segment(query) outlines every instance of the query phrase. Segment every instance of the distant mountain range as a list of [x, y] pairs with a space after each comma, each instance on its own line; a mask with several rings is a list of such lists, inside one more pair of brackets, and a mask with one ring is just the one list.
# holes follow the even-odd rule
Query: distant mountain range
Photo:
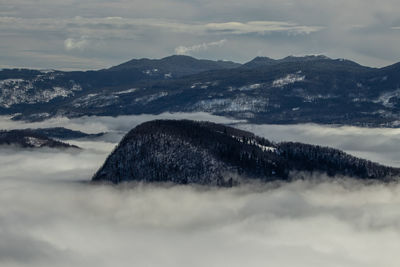
[[85, 115], [105, 115], [110, 116], [134, 114], [158, 114], [164, 112], [206, 112], [248, 120], [253, 123], [265, 123], [286, 124], [301, 123], [346, 124], [350, 125], [398, 127], [400, 123], [400, 63], [382, 68], [370, 68], [345, 59], [331, 59], [325, 56], [288, 57], [278, 60], [262, 57], [258, 57], [247, 63], [241, 64], [225, 61], [200, 60], [186, 56], [171, 56], [158, 60], [144, 59], [132, 60], [112, 68], [95, 71], [75, 71], [71, 72], [18, 69], [7, 69], [0, 71], [0, 114], [17, 114], [14, 119], [40, 120], [55, 116], [79, 117]]
[[223, 125], [207, 122], [198, 122], [186, 120], [157, 120], [144, 123], [131, 130], [123, 139], [94, 176], [92, 181], [117, 183], [133, 181], [150, 182], [170, 182], [178, 184], [196, 184], [220, 186], [232, 186], [250, 180], [255, 179], [266, 182], [277, 180], [292, 180], [291, 172], [303, 172], [307, 175], [315, 172], [325, 174], [329, 176], [347, 176], [364, 179], [374, 179], [384, 181], [396, 180], [400, 174], [400, 169], [384, 166], [351, 156], [339, 150], [330, 148], [291, 142], [273, 143], [266, 139], [258, 137], [251, 133]]
[[62, 127], [54, 127], [52, 128], [21, 129], [7, 130], [0, 130], [0, 145], [9, 145], [18, 146], [24, 148], [40, 148], [44, 147], [55, 148], [79, 148], [79, 147], [60, 141], [66, 139], [70, 140], [75, 139], [91, 139], [101, 137], [106, 133], [90, 134], [79, 131], [69, 129]]
[[22, 129], [16, 130], [7, 130], [9, 131], [1, 130], [0, 133], [0, 146], [14, 146], [22, 148], [49, 148], [66, 149], [70, 148], [77, 149], [81, 149], [77, 146], [73, 145], [63, 142], [56, 140], [45, 135], [38, 130]]
[[33, 133], [43, 135], [49, 138], [62, 139], [84, 139], [95, 138], [103, 136], [105, 133], [90, 134], [79, 131], [69, 129], [62, 127], [54, 127], [50, 128], [46, 128], [26, 129], [21, 130], [24, 131], [31, 132]]

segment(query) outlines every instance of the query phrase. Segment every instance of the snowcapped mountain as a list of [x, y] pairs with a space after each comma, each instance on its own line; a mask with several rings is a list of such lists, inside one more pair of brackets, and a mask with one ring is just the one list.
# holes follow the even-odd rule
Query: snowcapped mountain
[[186, 120], [177, 121], [171, 120], [157, 120], [141, 124], [128, 133], [94, 176], [92, 181], [117, 183], [129, 181], [160, 182], [170, 182], [180, 184], [198, 184], [220, 186], [231, 186], [242, 182], [248, 179], [257, 179], [262, 181], [289, 180], [291, 171], [318, 172], [325, 173], [330, 176], [343, 175], [366, 179], [392, 180], [399, 176], [400, 169], [383, 166], [369, 161], [356, 158], [336, 149], [290, 142], [274, 143], [248, 132], [222, 125], [208, 122], [198, 122]]
[[86, 115], [97, 115], [156, 114], [164, 112], [193, 112], [200, 111], [242, 119], [246, 119], [253, 123], [272, 123], [279, 124], [312, 122], [316, 123], [398, 127], [400, 123], [400, 63], [383, 68], [369, 68], [348, 60], [340, 59], [331, 59], [324, 56], [287, 57], [279, 60], [259, 57], [243, 65], [225, 61], [200, 60], [185, 56], [173, 56], [157, 60], [144, 59], [132, 60], [112, 68], [96, 71], [72, 72], [21, 70], [0, 70], [0, 114], [21, 114], [15, 119], [39, 120], [54, 116], [63, 116], [74, 117]]

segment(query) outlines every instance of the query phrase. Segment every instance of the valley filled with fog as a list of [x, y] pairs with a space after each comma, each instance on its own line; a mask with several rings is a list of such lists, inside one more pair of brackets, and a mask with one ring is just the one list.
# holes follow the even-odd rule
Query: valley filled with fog
[[396, 266], [400, 258], [400, 186], [396, 184], [367, 183], [342, 177], [330, 178], [320, 175], [290, 183], [250, 184], [232, 188], [209, 188], [197, 186], [126, 184], [115, 186], [89, 184], [90, 179], [126, 132], [142, 122], [159, 118], [207, 120], [232, 125], [274, 141], [296, 141], [334, 147], [354, 155], [387, 165], [400, 167], [400, 129], [322, 126], [313, 124], [301, 125], [251, 125], [244, 122], [202, 113], [184, 114], [171, 114], [109, 117], [55, 118], [43, 122], [27, 123], [11, 120], [7, 117], [0, 117], [0, 129], [52, 127], [60, 126], [89, 133], [107, 132], [102, 138], [67, 141], [80, 147], [84, 150], [26, 149], [11, 147], [0, 147], [0, 266], [225, 266], [364, 266]]

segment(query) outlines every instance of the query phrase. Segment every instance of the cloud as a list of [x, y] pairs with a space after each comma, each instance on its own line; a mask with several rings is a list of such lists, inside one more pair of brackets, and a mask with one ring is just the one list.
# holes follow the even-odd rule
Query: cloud
[[190, 54], [191, 52], [195, 52], [207, 50], [211, 47], [220, 47], [224, 45], [227, 41], [226, 39], [221, 39], [223, 40], [213, 42], [198, 44], [199, 45], [185, 46], [179, 46], [176, 48], [175, 49], [175, 53], [179, 55]]
[[[400, 184], [368, 184], [353, 179], [334, 179], [315, 174], [311, 179], [289, 183], [250, 184], [228, 189], [187, 186], [130, 184], [116, 186], [94, 185], [85, 183], [101, 165], [118, 141], [73, 141], [85, 149], [80, 152], [60, 151], [48, 149], [34, 150], [24, 150], [0, 147], [0, 266], [56, 267], [79, 266], [189, 266], [198, 267], [203, 266], [262, 267], [267, 263], [272, 266], [322, 266], [365, 267], [374, 266], [396, 267], [399, 261], [400, 213], [398, 207], [400, 203]], [[383, 148], [375, 153], [385, 159], [388, 153], [393, 160], [399, 159], [399, 143], [400, 133], [398, 129], [379, 129], [309, 125], [280, 126], [276, 125], [251, 125], [242, 123], [239, 127], [253, 130], [259, 134], [275, 140], [300, 140], [339, 146], [373, 152], [379, 145]], [[159, 118], [186, 118], [202, 120], [206, 119], [224, 123], [236, 123], [229, 119], [203, 113], [187, 114], [174, 114], [109, 117], [58, 118], [43, 122], [25, 124], [0, 117], [1, 129], [34, 127], [63, 126], [94, 132], [106, 130], [122, 134], [143, 121]]]
[[90, 46], [89, 40], [85, 37], [78, 38], [80, 39], [69, 38], [64, 41], [64, 45], [66, 50], [84, 50]]
[[[238, 53], [228, 53], [232, 47], [236, 47], [243, 36], [253, 35], [280, 34], [288, 38], [299, 35], [306, 35], [318, 32], [323, 28], [316, 26], [310, 26], [287, 22], [265, 21], [233, 22], [194, 21], [165, 19], [117, 17], [62, 17], [57, 19], [42, 17], [4, 17], [0, 18], [0, 36], [16, 53], [1, 53], [0, 60], [6, 66], [11, 57], [13, 63], [22, 62], [18, 67], [35, 67], [35, 64], [42, 64], [39, 68], [60, 68], [56, 66], [61, 64], [63, 69], [72, 69], [77, 65], [83, 68], [91, 64], [94, 68], [108, 67], [112, 64], [118, 64], [133, 57], [162, 57], [170, 55], [177, 49], [181, 52], [186, 49], [186, 46], [179, 47], [180, 44], [189, 42], [197, 44], [187, 48], [199, 51], [202, 57], [208, 58], [212, 55], [218, 59], [225, 58], [231, 60], [235, 60], [232, 56]], [[226, 55], [216, 56], [223, 51], [216, 52], [212, 49], [207, 49], [209, 43], [214, 43], [216, 38], [220, 38], [223, 34], [223, 40], [233, 37], [232, 44], [226, 47]], [[15, 34], [26, 40], [17, 42], [13, 42]], [[51, 65], [43, 65], [44, 62], [51, 62]], [[100, 62], [113, 62], [108, 65]], [[57, 53], [60, 58], [65, 60], [57, 60]], [[51, 58], [47, 57], [49, 54], [55, 55]], [[74, 59], [79, 54], [79, 61]], [[35, 53], [27, 53], [27, 51], [35, 51]], [[58, 45], [62, 43], [62, 48]], [[132, 46], [136, 47], [132, 51]]]
[[25, 123], [21, 121], [14, 121], [10, 120], [10, 116], [0, 116], [0, 124], [2, 129], [38, 128], [53, 127], [64, 127], [89, 133], [110, 132], [105, 138], [106, 141], [118, 142], [126, 132], [143, 122], [156, 119], [181, 119], [204, 120], [228, 124], [253, 132], [258, 135], [274, 141], [294, 141], [333, 147], [343, 150], [353, 155], [371, 160], [387, 165], [400, 167], [400, 129], [394, 128], [368, 128], [348, 126], [337, 127], [326, 125], [307, 124], [293, 125], [259, 125], [247, 124], [246, 121], [233, 119], [201, 112], [196, 113], [165, 113], [158, 115], [135, 115], [112, 117], [93, 116], [76, 118], [69, 119], [64, 117], [57, 117], [41, 122]]
[[114, 117], [104, 116], [85, 116], [76, 118], [56, 117], [48, 120], [37, 122], [27, 123], [23, 121], [13, 121], [10, 116], [0, 116], [0, 129], [13, 129], [36, 128], [59, 127], [66, 127], [75, 130], [91, 133], [95, 133], [112, 131], [121, 132], [127, 132], [137, 125], [146, 121], [158, 119], [180, 119], [203, 120], [219, 123], [229, 124], [243, 122], [244, 121], [211, 114], [203, 112], [185, 113], [177, 112], [179, 113], [170, 113], [169, 112], [156, 115], [147, 114], [137, 115], [126, 115]]
[[400, 152], [400, 129], [376, 128], [370, 128], [347, 126], [335, 126], [311, 124], [289, 125], [258, 125], [242, 124], [237, 127], [253, 132], [258, 135], [276, 141], [294, 141], [315, 144], [325, 146], [329, 146], [343, 150], [353, 155], [381, 163], [386, 165], [400, 167]]
[[[223, 49], [215, 49], [203, 50], [195, 55], [210, 59], [226, 59], [241, 62], [249, 61], [257, 55], [280, 58], [293, 54], [315, 54], [323, 51], [331, 58], [348, 58], [368, 66], [382, 66], [395, 63], [400, 52], [399, 42], [400, 37], [395, 30], [399, 24], [399, 9], [396, 0], [384, 0], [379, 2], [370, 0], [336, 1], [303, 0], [295, 1], [257, 0], [241, 1], [237, 0], [197, 1], [163, 0], [151, 0], [143, 2], [121, 0], [109, 1], [82, 0], [78, 2], [69, 0], [61, 4], [56, 1], [44, 0], [34, 4], [26, 0], [4, 0], [0, 5], [0, 37], [2, 41], [0, 48], [0, 61], [4, 66], [75, 69], [105, 68], [133, 58], [159, 58], [170, 55], [180, 45], [208, 43], [220, 39], [230, 39]], [[65, 39], [71, 38], [76, 42], [80, 40], [80, 36], [86, 36], [96, 47], [82, 51], [78, 49], [66, 50], [64, 44]], [[65, 60], [45, 56], [48, 54], [57, 55]], [[78, 54], [81, 59], [76, 63], [71, 63]], [[39, 51], [34, 54], [25, 51]]]
[[323, 27], [317, 26], [305, 26], [299, 25], [295, 23], [275, 21], [252, 21], [244, 23], [238, 22], [214, 23], [210, 23], [205, 25], [205, 27], [208, 31], [220, 33], [231, 34], [246, 34], [253, 33], [264, 34], [272, 32], [286, 32], [296, 34], [308, 34], [319, 31], [323, 29]]
[[0, 266], [120, 266], [224, 266], [265, 266], [266, 262], [274, 266], [352, 266], [397, 266], [400, 230], [398, 206], [400, 202], [400, 185], [366, 185], [359, 181], [343, 180], [334, 181], [314, 176], [321, 182], [299, 181], [288, 184], [258, 184], [242, 186], [230, 189], [222, 189], [188, 186], [172, 186], [135, 184], [116, 186], [97, 186], [83, 183], [100, 164], [105, 153], [87, 150], [78, 154], [56, 153], [49, 151], [24, 152], [0, 151], [0, 167], [2, 171], [0, 178], [0, 221], [2, 228], [0, 235]]
[[[324, 27], [316, 26], [310, 26], [300, 25], [296, 23], [281, 21], [265, 21], [231, 22], [213, 23], [189, 22], [160, 19], [139, 19], [116, 17], [98, 17], [91, 18], [90, 17], [79, 17], [61, 19], [54, 23], [54, 19], [44, 18], [29, 18], [7, 17], [0, 17], [1, 24], [0, 28], [18, 30], [67, 30], [73, 32], [80, 33], [85, 32], [89, 34], [92, 32], [107, 34], [103, 38], [109, 36], [116, 36], [115, 29], [119, 32], [133, 32], [141, 28], [153, 28], [161, 30], [168, 30], [173, 32], [203, 34], [211, 33], [222, 34], [240, 34], [257, 33], [262, 34], [270, 32], [287, 32], [301, 34], [307, 34], [319, 31]], [[100, 39], [103, 36], [99, 35]]]

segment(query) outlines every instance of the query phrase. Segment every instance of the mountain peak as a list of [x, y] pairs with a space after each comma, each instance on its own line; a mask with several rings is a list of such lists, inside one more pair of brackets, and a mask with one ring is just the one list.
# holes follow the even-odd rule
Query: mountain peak
[[160, 59], [161, 60], [179, 59], [185, 59], [198, 60], [200, 59], [197, 59], [191, 56], [185, 55], [174, 54], [174, 55], [167, 56]]
[[324, 55], [309, 55], [299, 56], [291, 55], [281, 59], [280, 61], [287, 62], [304, 61], [322, 60], [328, 60], [332, 59]]
[[159, 59], [150, 59], [146, 58], [138, 59], [134, 59], [108, 69], [110, 71], [126, 71], [134, 73], [138, 76], [144, 78], [150, 75], [154, 78], [162, 79], [176, 77], [182, 77], [182, 76], [195, 74], [206, 71], [224, 69], [229, 69], [239, 67], [240, 64], [228, 61], [218, 61], [199, 59], [184, 55], [173, 55]]
[[256, 68], [261, 67], [270, 66], [281, 63], [287, 63], [304, 62], [311, 61], [328, 60], [332, 60], [328, 57], [323, 55], [316, 55], [296, 56], [291, 55], [281, 59], [274, 59], [267, 57], [263, 57], [259, 56], [248, 62], [243, 65], [244, 68]]
[[263, 57], [259, 56], [257, 57], [256, 57], [252, 60], [244, 64], [243, 67], [248, 68], [256, 68], [258, 67], [271, 65], [276, 64], [276, 60], [268, 57]]

